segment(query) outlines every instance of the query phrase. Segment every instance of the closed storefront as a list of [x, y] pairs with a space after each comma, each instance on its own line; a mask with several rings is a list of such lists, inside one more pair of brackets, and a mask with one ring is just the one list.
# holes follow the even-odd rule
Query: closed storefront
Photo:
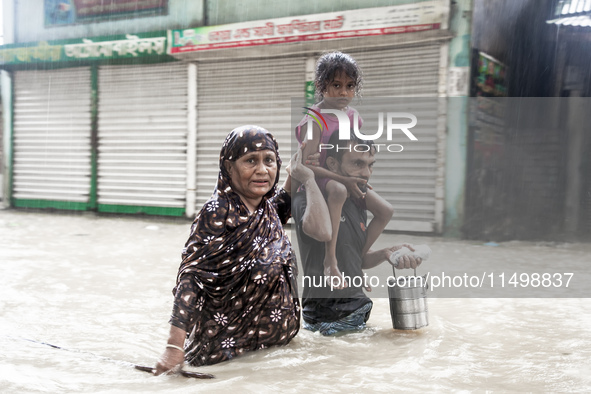
[[[250, 124], [266, 128], [277, 138], [285, 168], [294, 149], [294, 120], [302, 115], [292, 99], [311, 100], [310, 89], [314, 74], [314, 63], [323, 52], [338, 50], [351, 54], [358, 62], [364, 74], [363, 100], [379, 98], [423, 98], [432, 100], [432, 106], [416, 107], [418, 141], [409, 141], [403, 133], [397, 133], [388, 143], [405, 145], [403, 154], [379, 156], [371, 182], [375, 190], [394, 206], [395, 214], [387, 229], [405, 231], [440, 232], [443, 222], [443, 179], [446, 113], [445, 101], [437, 98], [446, 96], [448, 42], [452, 36], [447, 27], [450, 6], [445, 1], [433, 0], [414, 5], [389, 6], [241, 23], [167, 31], [167, 56], [162, 51], [163, 35], [128, 36], [118, 41], [87, 41], [63, 44], [62, 61], [70, 61], [72, 57], [88, 59], [90, 66], [48, 71], [15, 71], [14, 136], [14, 198], [17, 203], [38, 200], [77, 202], [76, 209], [92, 209], [102, 212], [141, 213], [192, 217], [213, 192], [219, 169], [219, 152], [223, 139], [233, 128]], [[371, 130], [375, 116], [353, 101]], [[107, 52], [122, 58], [114, 62], [101, 61]], [[139, 55], [160, 57], [138, 62], [130, 58]]]
[[[421, 120], [419, 141], [410, 143], [402, 133], [389, 142], [404, 144], [404, 154], [392, 155], [381, 155], [376, 165], [372, 179], [375, 190], [395, 207], [395, 216], [387, 229], [426, 232], [435, 232], [441, 223], [441, 207], [438, 203], [436, 185], [443, 183], [438, 171], [438, 162], [444, 142], [441, 136], [440, 102], [437, 97], [440, 86], [440, 72], [442, 55], [447, 49], [440, 41], [418, 45], [394, 46], [390, 48], [349, 52], [358, 62], [364, 74], [363, 98], [357, 103], [360, 109], [369, 101], [379, 98], [431, 98], [430, 105], [416, 108], [415, 115]], [[293, 126], [290, 112], [291, 98], [304, 97], [306, 66], [306, 58], [315, 63], [319, 55], [313, 52], [302, 56], [279, 58], [232, 60], [197, 63], [197, 184], [197, 209], [208, 199], [215, 185], [219, 168], [218, 163], [220, 146], [226, 134], [235, 127], [246, 124], [255, 124], [267, 128], [277, 137], [283, 161], [287, 163], [295, 146], [292, 146]], [[366, 123], [372, 126], [372, 119], [366, 119]]]
[[[368, 100], [378, 100], [377, 104], [390, 101], [386, 98], [394, 98], [393, 103], [415, 100], [416, 104], [410, 104], [409, 109], [418, 119], [418, 123], [412, 130], [419, 141], [410, 141], [403, 133], [393, 133], [392, 140], [386, 141], [382, 138], [377, 142], [403, 145], [403, 152], [393, 153], [384, 150], [378, 155], [371, 182], [375, 191], [391, 203], [395, 210], [392, 220], [387, 229], [393, 230], [427, 232], [437, 231], [441, 221], [441, 208], [437, 200], [438, 193], [437, 186], [442, 184], [442, 177], [438, 173], [438, 158], [444, 143], [438, 128], [441, 121], [439, 114], [444, 104], [443, 100], [437, 100], [440, 81], [440, 72], [442, 52], [447, 53], [446, 47], [439, 42], [417, 44], [378, 50], [355, 51], [350, 54], [357, 60], [364, 74], [363, 97], [359, 108], [367, 107]], [[367, 135], [376, 131], [376, 119], [364, 116], [364, 124], [368, 126]], [[385, 107], [384, 112], [393, 110]]]
[[11, 201], [15, 207], [49, 208], [72, 210], [96, 210], [102, 212], [131, 213], [183, 216], [186, 208], [187, 100], [187, 65], [165, 55], [166, 39], [163, 32], [124, 36], [119, 40], [113, 37], [33, 43], [24, 46], [4, 49], [2, 54], [14, 69], [12, 73], [13, 124], [10, 141], [13, 154], [11, 180]]
[[198, 63], [197, 104], [197, 197], [196, 201], [198, 210], [210, 196], [215, 186], [219, 169], [219, 153], [223, 139], [233, 129], [239, 126], [248, 124], [260, 126], [270, 131], [275, 137], [279, 145], [279, 151], [285, 167], [289, 161], [291, 153], [291, 97], [302, 97], [305, 78], [304, 57], [291, 57], [289, 58]]
[[[364, 74], [363, 98], [358, 106], [354, 101], [352, 105], [363, 109], [365, 98], [428, 98], [431, 103], [413, 109], [420, 122], [416, 129], [420, 140], [410, 142], [404, 134], [395, 135], [389, 144], [404, 144], [404, 154], [380, 155], [371, 182], [375, 190], [394, 206], [395, 214], [387, 229], [403, 231], [440, 232], [443, 224], [443, 176], [445, 136], [445, 100], [438, 100], [446, 94], [448, 43], [451, 36], [446, 29], [447, 10], [443, 2], [428, 2], [423, 4], [424, 14], [416, 10], [416, 19], [408, 22], [409, 26], [387, 27], [399, 23], [398, 14], [406, 12], [406, 5], [363, 10], [364, 19], [359, 12], [348, 11], [306, 16], [306, 21], [296, 17], [240, 23], [208, 29], [175, 30], [171, 32], [169, 53], [179, 59], [197, 64], [196, 110], [196, 209], [200, 208], [210, 196], [216, 183], [221, 142], [230, 130], [243, 124], [255, 124], [271, 130], [279, 142], [282, 159], [286, 165], [295, 147], [292, 139], [297, 111], [290, 108], [293, 98], [311, 97], [308, 88], [313, 78], [315, 62], [324, 51], [339, 50], [351, 54], [358, 62]], [[361, 113], [370, 128], [375, 126]]]
[[187, 65], [182, 63], [164, 63], [153, 65], [121, 66], [103, 66], [99, 68], [98, 131], [98, 210], [108, 212], [166, 214], [181, 216], [185, 211], [187, 111]]
[[13, 196], [15, 206], [22, 206], [82, 210], [87, 209], [90, 201], [91, 178], [91, 74], [88, 67], [47, 70], [15, 71], [14, 78]]

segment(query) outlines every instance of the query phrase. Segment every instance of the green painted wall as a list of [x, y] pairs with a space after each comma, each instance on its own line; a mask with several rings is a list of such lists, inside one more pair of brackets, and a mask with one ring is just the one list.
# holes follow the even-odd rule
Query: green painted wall
[[[450, 97], [448, 101], [447, 116], [447, 134], [445, 180], [445, 215], [443, 232], [445, 236], [454, 237], [460, 237], [464, 218], [466, 173], [467, 169], [468, 121], [467, 117], [468, 97]], [[451, 8], [450, 29], [455, 35], [449, 46], [449, 67], [470, 67], [470, 47], [471, 23], [473, 0], [455, 0]]]
[[206, 0], [206, 25], [216, 25], [243, 22], [247, 21], [313, 14], [347, 10], [377, 7], [415, 3], [427, 0], [329, 0], [320, 1], [304, 0], [299, 1], [292, 0]]

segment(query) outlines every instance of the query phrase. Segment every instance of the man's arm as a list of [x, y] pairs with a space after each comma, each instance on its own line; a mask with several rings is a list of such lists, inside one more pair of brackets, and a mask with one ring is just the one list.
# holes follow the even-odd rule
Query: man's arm
[[366, 202], [367, 208], [374, 216], [367, 227], [366, 234], [366, 242], [362, 252], [362, 257], [367, 253], [383, 231], [392, 218], [394, 210], [391, 204], [390, 204], [374, 191], [370, 189], [367, 192]]
[[[362, 269], [369, 269], [375, 267], [385, 261], [387, 261], [390, 254], [404, 247], [405, 247], [414, 252], [415, 250], [410, 244], [403, 244], [401, 245], [397, 245], [390, 248], [386, 248], [375, 251], [371, 250], [371, 249], [363, 256]], [[410, 268], [414, 269], [420, 265], [423, 259], [419, 258], [415, 258], [409, 255], [405, 255], [399, 259], [399, 263], [396, 269], [406, 269]]]
[[381, 249], [376, 251], [369, 249], [363, 257], [362, 265], [362, 269], [369, 269], [374, 267], [378, 265], [387, 260], [389, 255], [387, 251], [390, 249]]

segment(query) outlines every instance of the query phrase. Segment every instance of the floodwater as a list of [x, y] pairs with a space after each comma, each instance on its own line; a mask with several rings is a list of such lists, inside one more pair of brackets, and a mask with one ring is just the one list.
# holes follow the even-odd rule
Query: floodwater
[[[396, 331], [392, 329], [387, 298], [376, 299], [367, 330], [359, 333], [327, 338], [304, 330], [286, 347], [268, 349], [213, 366], [185, 369], [215, 374], [215, 380], [190, 379], [177, 376], [155, 376], [133, 369], [128, 363], [153, 365], [163, 350], [167, 337], [173, 287], [181, 249], [189, 232], [189, 222], [180, 220], [37, 213], [0, 210], [0, 391], [10, 393], [104, 393], [266, 392], [519, 391], [540, 392], [591, 392], [591, 305], [586, 298], [429, 298], [429, 327], [415, 331]], [[543, 244], [511, 242], [490, 248], [479, 243], [435, 238], [384, 234], [378, 242], [382, 246], [398, 241], [429, 244], [434, 252], [422, 269], [446, 259], [492, 266], [500, 255], [522, 254], [547, 269], [557, 266], [557, 258], [588, 264], [591, 248], [586, 244]]]

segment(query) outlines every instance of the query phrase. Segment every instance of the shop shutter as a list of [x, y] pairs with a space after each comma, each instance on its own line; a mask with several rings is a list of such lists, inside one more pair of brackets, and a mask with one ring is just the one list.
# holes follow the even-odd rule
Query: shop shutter
[[[437, 135], [438, 115], [437, 107], [440, 103], [438, 99], [438, 93], [441, 44], [433, 43], [385, 50], [371, 50], [350, 53], [358, 62], [364, 74], [363, 96], [367, 102], [377, 97], [428, 98], [423, 105], [417, 106], [413, 113], [420, 120], [416, 127], [411, 130], [419, 140], [411, 141], [402, 133], [394, 134], [392, 141], [379, 140], [380, 143], [397, 144], [403, 145], [404, 151], [400, 153], [379, 153], [371, 181], [374, 190], [392, 204], [395, 210], [394, 215], [386, 229], [404, 231], [433, 232], [437, 230], [436, 197], [437, 171], [437, 156], [440, 142]], [[375, 133], [377, 120], [364, 117], [365, 123], [371, 131], [367, 134]]]
[[52, 70], [18, 71], [14, 72], [14, 153], [13, 176], [13, 195], [15, 206], [50, 207], [66, 209], [87, 209], [90, 197], [91, 171], [91, 85], [89, 67]]
[[153, 65], [104, 66], [99, 68], [98, 165], [98, 202], [100, 211], [127, 212], [143, 212], [156, 214], [183, 215], [185, 208], [186, 182], [187, 88], [187, 65], [183, 63], [165, 63]]
[[[280, 148], [279, 152], [284, 164], [283, 169], [289, 163], [291, 151], [291, 97], [303, 97], [305, 85], [305, 63], [303, 58], [293, 58], [234, 61], [222, 61], [198, 64], [197, 121], [197, 211], [211, 195], [215, 186], [219, 169], [219, 153], [223, 140], [230, 131], [241, 125], [252, 124], [260, 126], [270, 131], [276, 138]], [[282, 168], [282, 179], [285, 173]]]
[[4, 176], [3, 178], [4, 172], [4, 163], [5, 159], [4, 154], [4, 120], [3, 107], [4, 106], [0, 105], [0, 201], [4, 200]]

